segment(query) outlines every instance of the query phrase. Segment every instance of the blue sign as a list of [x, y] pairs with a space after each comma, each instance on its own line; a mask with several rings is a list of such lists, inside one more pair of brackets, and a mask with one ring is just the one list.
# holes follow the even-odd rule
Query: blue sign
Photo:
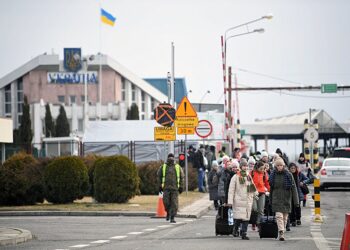
[[82, 61], [81, 52], [81, 48], [64, 48], [64, 68], [68, 71], [76, 72], [80, 70], [82, 67]]

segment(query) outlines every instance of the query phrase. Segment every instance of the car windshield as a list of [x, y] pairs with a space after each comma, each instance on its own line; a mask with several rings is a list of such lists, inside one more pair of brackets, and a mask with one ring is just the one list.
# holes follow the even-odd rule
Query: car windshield
[[329, 160], [325, 161], [324, 166], [349, 166], [350, 168], [350, 161], [346, 160], [339, 160], [333, 159], [335, 160]]
[[350, 148], [344, 148], [342, 149], [336, 149], [334, 152], [332, 157], [341, 157], [350, 158]]

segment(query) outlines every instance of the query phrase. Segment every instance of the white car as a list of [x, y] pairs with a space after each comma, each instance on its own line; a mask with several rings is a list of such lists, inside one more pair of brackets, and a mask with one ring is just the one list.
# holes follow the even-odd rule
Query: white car
[[320, 180], [321, 190], [323, 190], [328, 187], [350, 187], [350, 158], [328, 158], [324, 160], [322, 167], [320, 171]]

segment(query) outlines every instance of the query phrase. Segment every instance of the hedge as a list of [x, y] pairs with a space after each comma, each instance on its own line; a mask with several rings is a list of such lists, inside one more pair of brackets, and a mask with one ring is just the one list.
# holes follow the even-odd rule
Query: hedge
[[138, 171], [140, 179], [140, 190], [141, 194], [146, 195], [151, 195], [158, 194], [159, 189], [157, 177], [157, 172], [160, 167], [163, 163], [162, 161], [153, 161], [151, 162], [147, 162], [139, 165], [138, 167]]
[[136, 167], [134, 163], [130, 161], [127, 157], [123, 156], [112, 156], [99, 159], [95, 162], [94, 179], [94, 197], [98, 202], [113, 203], [113, 202], [122, 203], [126, 202], [137, 194], [139, 193], [139, 179]]

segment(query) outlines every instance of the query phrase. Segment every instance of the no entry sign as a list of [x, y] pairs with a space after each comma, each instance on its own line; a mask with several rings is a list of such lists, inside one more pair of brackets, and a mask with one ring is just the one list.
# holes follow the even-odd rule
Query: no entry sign
[[207, 120], [201, 120], [198, 122], [198, 126], [195, 129], [196, 134], [200, 137], [203, 138], [205, 138], [211, 135], [213, 128], [212, 129], [212, 124]]

